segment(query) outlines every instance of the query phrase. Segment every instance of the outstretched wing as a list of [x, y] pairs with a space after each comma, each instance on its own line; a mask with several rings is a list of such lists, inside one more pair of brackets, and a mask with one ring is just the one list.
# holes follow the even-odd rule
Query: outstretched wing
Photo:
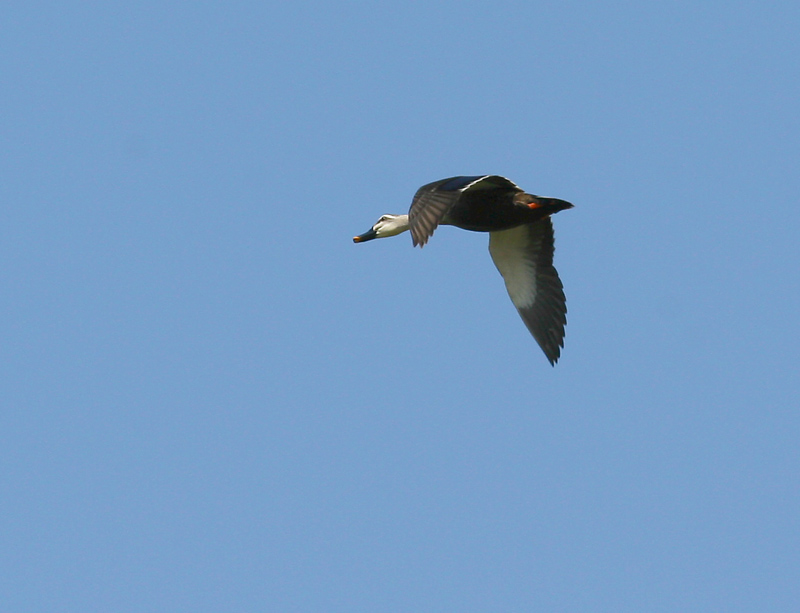
[[567, 309], [563, 286], [553, 265], [554, 239], [552, 220], [548, 217], [532, 224], [490, 233], [489, 251], [496, 266], [503, 277], [510, 297], [527, 327], [553, 366], [558, 361], [563, 343]]
[[486, 189], [511, 188], [515, 190], [519, 190], [518, 186], [506, 178], [495, 175], [483, 175], [479, 176], [465, 176], [453, 177], [433, 182], [423, 186], [415, 193], [409, 212], [409, 222], [413, 245], [425, 245], [452, 206], [459, 200], [464, 192]]

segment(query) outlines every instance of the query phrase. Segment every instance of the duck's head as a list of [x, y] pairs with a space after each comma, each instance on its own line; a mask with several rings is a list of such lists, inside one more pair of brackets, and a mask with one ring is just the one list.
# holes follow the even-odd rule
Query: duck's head
[[380, 217], [380, 219], [374, 224], [370, 230], [353, 238], [354, 243], [365, 242], [373, 239], [394, 236], [408, 230], [409, 226], [408, 215], [399, 215], [387, 214]]

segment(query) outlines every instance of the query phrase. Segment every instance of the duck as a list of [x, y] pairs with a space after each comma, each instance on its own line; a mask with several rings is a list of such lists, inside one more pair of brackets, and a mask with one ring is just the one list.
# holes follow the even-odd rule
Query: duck
[[564, 345], [567, 308], [563, 285], [553, 264], [554, 234], [551, 215], [575, 206], [565, 200], [537, 196], [526, 192], [509, 179], [498, 175], [452, 177], [428, 183], [419, 188], [413, 198], [408, 214], [383, 214], [367, 232], [352, 238], [355, 244], [398, 235], [408, 230], [411, 234], [413, 247], [424, 247], [439, 225], [450, 225], [469, 231], [489, 233], [489, 252], [494, 263], [503, 278], [510, 298], [526, 326], [552, 366], [557, 363]]

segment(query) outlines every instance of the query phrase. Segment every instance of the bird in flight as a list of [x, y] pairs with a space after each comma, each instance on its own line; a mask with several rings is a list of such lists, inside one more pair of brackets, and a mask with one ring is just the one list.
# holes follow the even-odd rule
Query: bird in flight
[[574, 206], [570, 203], [560, 199], [540, 197], [527, 193], [507, 178], [495, 175], [461, 176], [444, 179], [424, 185], [415, 194], [408, 215], [385, 214], [366, 232], [352, 239], [357, 243], [397, 235], [410, 229], [413, 246], [423, 247], [433, 234], [438, 225], [451, 225], [470, 231], [489, 232], [489, 249], [491, 257], [503, 278], [511, 300], [524, 322], [552, 365], [559, 359], [564, 337], [567, 311], [563, 285], [553, 264], [554, 238], [551, 215]]

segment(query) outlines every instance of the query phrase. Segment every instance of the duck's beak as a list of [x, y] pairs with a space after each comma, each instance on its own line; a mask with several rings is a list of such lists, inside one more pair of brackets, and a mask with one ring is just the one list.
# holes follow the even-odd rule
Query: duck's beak
[[377, 233], [374, 229], [370, 229], [370, 230], [360, 235], [353, 237], [353, 242], [356, 243], [365, 242], [377, 238]]
[[547, 209], [547, 214], [551, 214], [574, 207], [570, 202], [554, 198], [550, 198], [536, 197], [535, 201], [528, 204], [527, 206], [532, 209]]

